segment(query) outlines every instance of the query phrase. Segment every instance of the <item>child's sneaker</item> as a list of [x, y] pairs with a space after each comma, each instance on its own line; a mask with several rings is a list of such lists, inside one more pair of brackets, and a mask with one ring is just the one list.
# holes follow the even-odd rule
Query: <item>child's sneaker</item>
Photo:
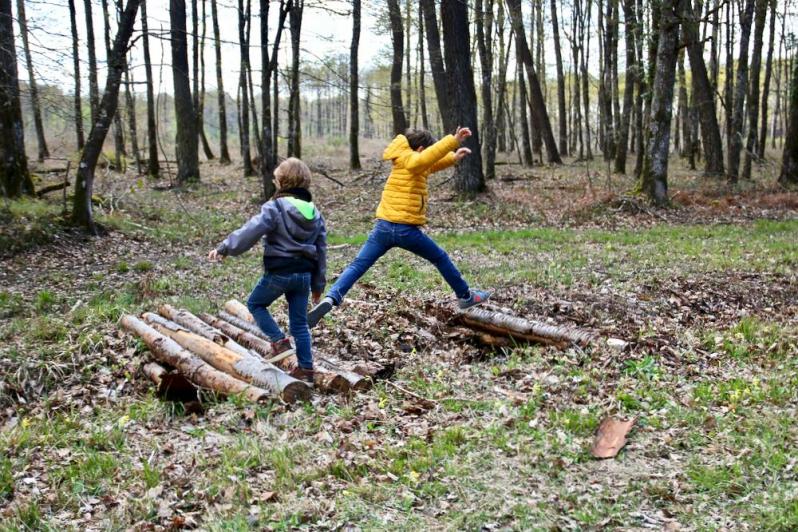
[[274, 357], [288, 353], [293, 355], [295, 351], [288, 338], [284, 338], [282, 339], [271, 343], [272, 351], [272, 356]]
[[314, 373], [315, 373], [313, 369], [306, 369], [298, 366], [293, 370], [291, 371], [290, 375], [294, 378], [301, 381], [307, 385], [312, 388], [314, 385]]
[[325, 315], [330, 312], [333, 307], [334, 303], [333, 299], [329, 297], [324, 297], [321, 302], [311, 309], [311, 310], [308, 314], [308, 324], [309, 328], [314, 328]]
[[464, 310], [487, 301], [491, 295], [489, 292], [480, 290], [471, 290], [468, 298], [458, 298], [458, 304], [459, 308]]

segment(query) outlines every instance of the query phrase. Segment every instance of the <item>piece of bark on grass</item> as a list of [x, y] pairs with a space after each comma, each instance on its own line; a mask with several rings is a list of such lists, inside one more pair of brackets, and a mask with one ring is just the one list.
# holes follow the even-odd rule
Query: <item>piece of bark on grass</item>
[[617, 419], [613, 417], [605, 417], [598, 427], [596, 436], [591, 449], [592, 456], [596, 458], [612, 458], [616, 456], [621, 449], [626, 443], [626, 436], [630, 431], [636, 422], [635, 418], [625, 421]]
[[[314, 384], [322, 391], [342, 393], [348, 393], [351, 389], [363, 390], [368, 388], [368, 381], [361, 376], [354, 374], [344, 374], [332, 370], [321, 364], [316, 364], [316, 370], [314, 374]], [[275, 355], [272, 351], [271, 343], [222, 319], [204, 313], [199, 316], [204, 322], [213, 327], [220, 330], [245, 346], [267, 359], [271, 359]], [[292, 371], [298, 367], [297, 356], [293, 355], [274, 363], [286, 371]]]
[[267, 364], [250, 354], [236, 352], [188, 330], [153, 313], [145, 313], [143, 317], [155, 330], [168, 337], [195, 354], [210, 365], [223, 372], [243, 381], [250, 382], [259, 387], [269, 390], [286, 402], [291, 403], [302, 400], [309, 400], [312, 391], [307, 385], [281, 371], [271, 364]]
[[126, 315], [121, 318], [120, 323], [124, 329], [140, 337], [148, 347], [154, 358], [164, 364], [174, 367], [196, 385], [219, 393], [223, 395], [241, 395], [251, 401], [256, 402], [264, 402], [269, 400], [272, 394], [268, 391], [244, 382], [214, 368], [195, 354], [185, 349], [173, 340], [165, 336], [134, 316]]

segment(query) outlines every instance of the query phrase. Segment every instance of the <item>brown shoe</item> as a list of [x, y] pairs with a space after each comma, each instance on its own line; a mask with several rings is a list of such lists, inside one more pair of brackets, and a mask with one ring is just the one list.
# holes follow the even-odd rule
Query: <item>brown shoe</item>
[[297, 367], [291, 371], [290, 375], [294, 378], [300, 380], [312, 388], [314, 384], [314, 369], [308, 369]]
[[277, 356], [285, 353], [290, 351], [293, 355], [294, 350], [289, 339], [287, 337], [282, 339], [271, 343], [272, 351], [272, 357]]

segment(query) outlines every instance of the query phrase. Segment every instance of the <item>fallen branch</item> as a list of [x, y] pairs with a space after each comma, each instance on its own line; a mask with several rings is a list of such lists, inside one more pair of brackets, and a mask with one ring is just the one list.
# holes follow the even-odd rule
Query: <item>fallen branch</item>
[[64, 189], [71, 185], [71, 182], [65, 180], [64, 182], [51, 185], [42, 188], [36, 191], [36, 196], [40, 198], [49, 193], [52, 192]]
[[196, 385], [227, 395], [242, 395], [253, 402], [263, 402], [268, 400], [271, 395], [269, 391], [248, 384], [214, 368], [193, 353], [181, 347], [178, 343], [163, 335], [134, 316], [126, 315], [121, 318], [121, 324], [124, 329], [140, 337], [149, 348], [154, 358], [160, 362], [174, 367]]
[[472, 308], [466, 311], [457, 311], [456, 318], [469, 327], [485, 331], [495, 335], [508, 336], [515, 339], [552, 345], [562, 348], [572, 344], [586, 346], [592, 341], [595, 335], [589, 331], [568, 327], [548, 324], [482, 308]]

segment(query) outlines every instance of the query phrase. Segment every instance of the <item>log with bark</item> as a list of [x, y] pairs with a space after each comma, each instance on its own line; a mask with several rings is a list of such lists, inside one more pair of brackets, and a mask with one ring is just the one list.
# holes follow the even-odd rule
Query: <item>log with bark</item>
[[156, 386], [156, 394], [160, 397], [171, 401], [190, 402], [199, 400], [198, 392], [198, 388], [182, 374], [177, 371], [169, 371], [160, 364], [156, 362], [150, 362], [142, 366], [142, 372], [154, 382]]
[[311, 393], [310, 388], [299, 380], [293, 378], [272, 365], [267, 363], [246, 352], [237, 352], [206, 338], [191, 332], [177, 324], [153, 313], [145, 313], [143, 317], [157, 331], [170, 338], [214, 367], [239, 379], [269, 390], [286, 402], [291, 403], [301, 400], [309, 400]]
[[[351, 389], [362, 390], [369, 388], [369, 380], [360, 375], [352, 372], [340, 371], [331, 368], [317, 360], [315, 365], [314, 378], [314, 384], [322, 391], [342, 393], [348, 393]], [[250, 332], [237, 327], [229, 322], [206, 313], [199, 315], [204, 322], [234, 339], [241, 344], [268, 359], [274, 356], [270, 342]], [[274, 361], [276, 365], [287, 371], [293, 371], [299, 366], [295, 354], [283, 359]]]
[[154, 358], [160, 362], [176, 368], [192, 382], [201, 387], [209, 389], [224, 395], [241, 395], [249, 400], [256, 402], [264, 402], [269, 400], [272, 394], [268, 391], [244, 382], [216, 369], [193, 353], [182, 347], [176, 342], [168, 337], [161, 334], [153, 328], [132, 315], [124, 315], [121, 320], [122, 327], [128, 331], [140, 337], [149, 348]]
[[254, 319], [246, 306], [235, 299], [231, 299], [226, 302], [224, 306], [225, 310], [230, 314], [251, 323], [255, 323]]
[[506, 336], [519, 340], [553, 345], [562, 348], [575, 344], [581, 346], [586, 346], [593, 340], [594, 336], [592, 332], [575, 328], [550, 324], [518, 317], [502, 312], [485, 308], [472, 308], [466, 311], [458, 311], [455, 317], [459, 321], [469, 327], [485, 331], [494, 335]]

